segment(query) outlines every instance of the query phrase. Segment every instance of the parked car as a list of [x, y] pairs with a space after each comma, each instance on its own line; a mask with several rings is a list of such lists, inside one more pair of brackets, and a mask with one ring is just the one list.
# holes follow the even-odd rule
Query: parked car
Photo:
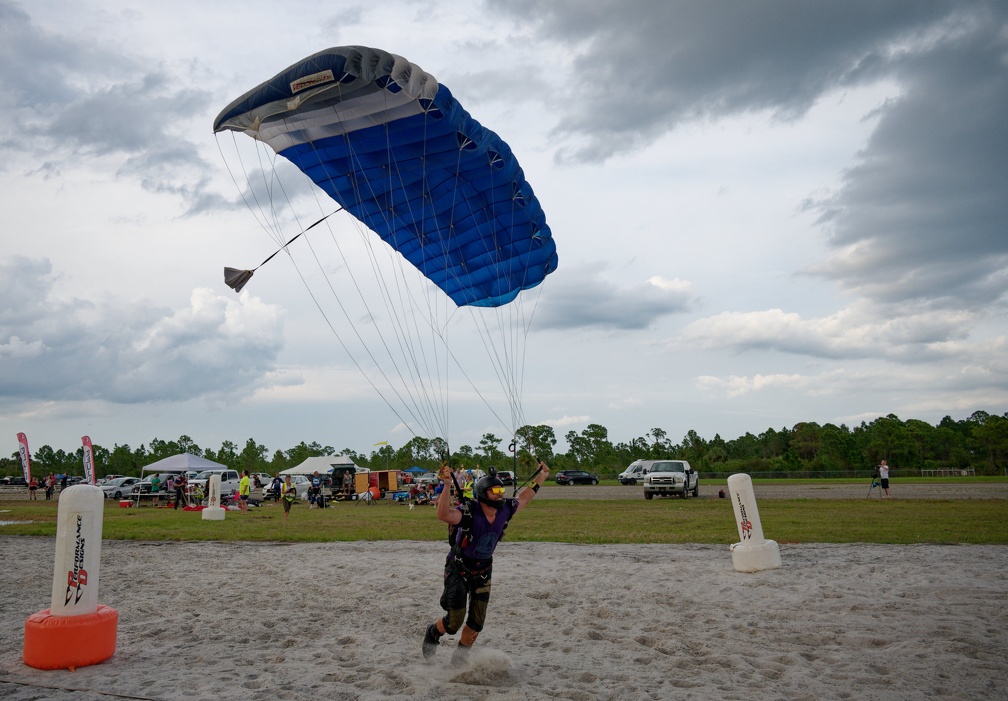
[[497, 476], [505, 486], [512, 486], [515, 484], [516, 478], [514, 471], [502, 470], [497, 472]]
[[565, 470], [557, 473], [555, 480], [557, 484], [563, 485], [584, 484], [598, 485], [599, 481], [598, 475], [594, 475], [582, 470]]
[[106, 498], [117, 499], [121, 499], [130, 495], [134, 487], [141, 479], [134, 477], [116, 477], [106, 481], [100, 486]]
[[655, 495], [662, 496], [668, 496], [677, 495], [683, 498], [690, 496], [698, 496], [699, 477], [697, 472], [691, 468], [690, 464], [684, 460], [669, 460], [665, 461], [656, 461], [644, 481], [644, 495], [646, 499], [652, 499]]

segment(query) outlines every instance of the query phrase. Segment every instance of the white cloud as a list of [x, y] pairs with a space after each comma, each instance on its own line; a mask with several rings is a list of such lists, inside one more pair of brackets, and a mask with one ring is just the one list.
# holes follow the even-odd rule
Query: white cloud
[[[881, 309], [865, 304], [857, 304], [833, 314], [818, 318], [805, 319], [796, 313], [773, 309], [757, 312], [725, 312], [691, 322], [675, 342], [702, 349], [719, 348], [740, 352], [769, 350], [832, 359], [867, 358], [925, 360], [947, 356], [955, 346], [954, 342], [967, 338], [976, 316], [966, 311], [902, 311], [895, 308]], [[893, 318], [886, 318], [886, 312], [899, 314]]]
[[697, 383], [701, 388], [723, 390], [730, 398], [770, 388], [780, 388], [806, 390], [815, 382], [815, 378], [795, 374], [787, 375], [783, 374], [765, 375], [758, 374], [753, 376], [739, 376], [733, 375], [723, 378], [708, 376], [701, 376], [697, 378]]
[[544, 425], [550, 426], [556, 429], [569, 429], [572, 427], [585, 425], [591, 421], [591, 417], [586, 415], [576, 416], [565, 416], [553, 419], [546, 419], [539, 422]]

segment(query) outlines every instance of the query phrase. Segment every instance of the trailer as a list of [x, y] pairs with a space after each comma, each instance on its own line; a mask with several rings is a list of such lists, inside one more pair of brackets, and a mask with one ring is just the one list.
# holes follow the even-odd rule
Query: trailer
[[379, 470], [370, 473], [369, 487], [378, 487], [381, 497], [385, 496], [387, 492], [395, 492], [399, 490], [399, 470]]

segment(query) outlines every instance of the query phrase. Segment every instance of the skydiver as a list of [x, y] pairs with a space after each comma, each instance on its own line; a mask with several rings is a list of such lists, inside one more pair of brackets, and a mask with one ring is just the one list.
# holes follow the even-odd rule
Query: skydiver
[[491, 590], [493, 553], [511, 518], [533, 499], [548, 476], [550, 468], [540, 461], [532, 484], [524, 488], [516, 498], [505, 498], [505, 487], [494, 471], [476, 481], [473, 499], [465, 499], [453, 508], [449, 482], [452, 472], [446, 464], [440, 468], [439, 477], [444, 485], [436, 503], [436, 517], [450, 526], [451, 549], [446, 559], [443, 592], [439, 603], [446, 613], [427, 627], [422, 646], [424, 659], [433, 658], [442, 635], [453, 635], [461, 628], [459, 642], [452, 656], [452, 665], [464, 665], [470, 649], [483, 628]]

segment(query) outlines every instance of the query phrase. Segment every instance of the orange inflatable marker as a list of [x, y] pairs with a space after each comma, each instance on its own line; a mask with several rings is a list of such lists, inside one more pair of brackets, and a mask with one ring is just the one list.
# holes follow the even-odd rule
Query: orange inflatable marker
[[99, 487], [82, 483], [62, 491], [59, 498], [54, 573], [50, 608], [33, 614], [26, 620], [23, 656], [25, 664], [40, 669], [71, 669], [101, 663], [115, 653], [118, 615], [115, 609], [97, 604], [98, 592], [104, 495]]

